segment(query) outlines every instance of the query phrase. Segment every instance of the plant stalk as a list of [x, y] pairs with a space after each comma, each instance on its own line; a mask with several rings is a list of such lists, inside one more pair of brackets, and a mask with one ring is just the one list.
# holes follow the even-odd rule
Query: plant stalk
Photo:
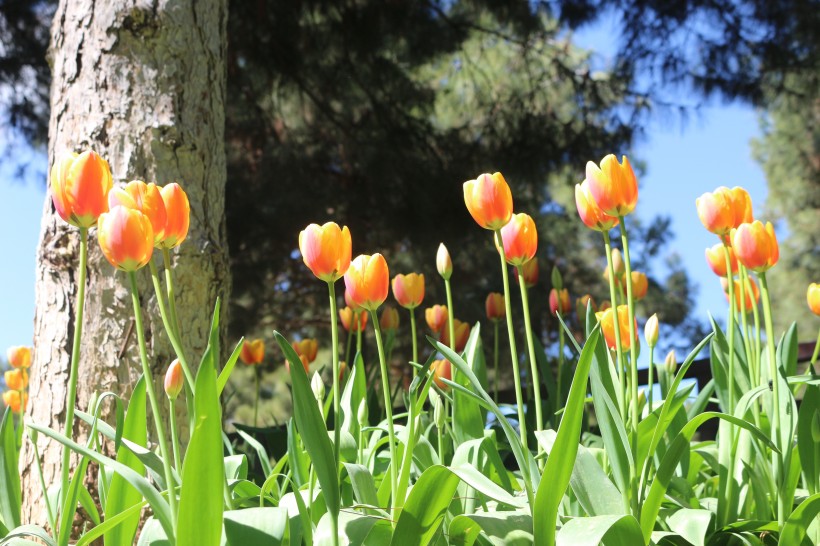
[[[543, 424], [542, 403], [540, 387], [540, 377], [536, 361], [535, 350], [532, 332], [529, 308], [528, 291], [524, 278], [520, 268], [516, 268], [518, 273], [518, 278], [522, 302], [525, 329], [533, 388], [536, 414], [535, 430], [539, 431], [543, 430]], [[543, 451], [539, 442], [538, 453]]]
[[396, 498], [398, 480], [397, 471], [397, 464], [396, 443], [393, 420], [390, 387], [387, 365], [379, 321], [375, 310], [371, 310], [371, 318], [373, 322], [379, 357], [382, 385], [388, 431], [390, 458], [390, 474], [391, 494], [393, 498], [393, 506], [398, 507], [399, 499]]

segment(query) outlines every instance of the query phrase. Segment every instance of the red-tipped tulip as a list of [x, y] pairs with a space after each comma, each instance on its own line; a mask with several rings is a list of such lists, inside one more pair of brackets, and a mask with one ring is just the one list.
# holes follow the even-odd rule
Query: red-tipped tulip
[[396, 275], [392, 281], [392, 288], [394, 297], [401, 306], [408, 309], [413, 309], [417, 307], [422, 303], [425, 293], [425, 280], [423, 274], [411, 273], [405, 275], [401, 274]]
[[446, 306], [437, 304], [425, 310], [425, 319], [431, 331], [437, 334], [441, 332], [448, 319], [448, 310]]
[[28, 368], [31, 366], [32, 356], [32, 351], [30, 347], [24, 346], [12, 346], [7, 349], [7, 360], [11, 367], [16, 368]]
[[571, 304], [569, 294], [567, 289], [563, 289], [559, 291], [553, 288], [550, 292], [549, 297], [549, 301], [550, 311], [553, 316], [559, 313], [563, 316], [570, 312], [571, 308]]
[[[601, 328], [605, 337], [607, 345], [610, 349], [616, 348], [616, 341], [614, 325], [614, 312], [611, 307], [605, 311], [595, 313], [601, 325]], [[631, 345], [629, 333], [629, 326], [628, 309], [626, 305], [619, 305], [617, 311], [622, 349], [629, 349]], [[635, 342], [638, 342], [637, 326], [637, 322], [635, 322]]]
[[452, 376], [451, 363], [445, 359], [438, 360], [434, 360], [429, 367], [433, 370], [433, 378], [435, 383], [440, 389], [445, 390], [449, 389], [448, 385], [444, 383], [443, 379], [452, 380]]
[[499, 321], [504, 319], [506, 315], [505, 308], [505, 302], [503, 294], [495, 292], [491, 292], [487, 297], [485, 301], [485, 308], [488, 319], [492, 321]]
[[764, 272], [778, 263], [779, 255], [779, 249], [773, 226], [770, 222], [764, 226], [759, 220], [753, 222], [741, 224], [737, 229], [732, 230], [731, 235], [732, 246], [738, 261], [748, 269], [757, 272]]
[[[454, 335], [455, 343], [453, 347], [456, 352], [459, 353], [465, 349], [471, 329], [469, 324], [454, 318]], [[450, 346], [449, 328], [446, 326], [442, 328], [440, 341], [445, 345]]]
[[501, 230], [502, 241], [507, 262], [512, 265], [517, 267], [532, 260], [537, 250], [537, 231], [533, 218], [523, 212], [518, 214], [513, 214], [510, 220]]
[[135, 271], [145, 266], [151, 259], [154, 248], [154, 237], [150, 219], [140, 211], [122, 206], [115, 206], [110, 211], [101, 215], [99, 219], [97, 236], [102, 252], [110, 263], [118, 269], [128, 272]]
[[[725, 254], [725, 248], [722, 243], [718, 243], [707, 249], [705, 251], [706, 260], [711, 270], [719, 277], [727, 277]], [[735, 254], [731, 247], [728, 247], [729, 251], [730, 261], [733, 275], [738, 273], [738, 263]]]
[[500, 171], [491, 175], [486, 173], [481, 175], [476, 179], [465, 182], [463, 188], [465, 204], [474, 220], [483, 228], [495, 231], [505, 226], [511, 218], [513, 209], [513, 202], [510, 188]]
[[575, 192], [576, 208], [583, 223], [589, 228], [601, 232], [608, 231], [619, 223], [618, 217], [608, 215], [598, 206], [589, 190], [589, 185], [586, 179], [582, 183], [575, 186]]
[[334, 282], [343, 276], [350, 266], [352, 245], [350, 233], [347, 227], [340, 228], [335, 222], [328, 222], [323, 225], [311, 224], [302, 231], [299, 236], [299, 247], [305, 264], [313, 273], [316, 277], [327, 282]]
[[598, 206], [604, 213], [610, 216], [619, 216], [628, 214], [633, 211], [637, 203], [638, 195], [638, 184], [633, 170], [626, 156], [622, 156], [622, 163], [618, 162], [616, 156], [610, 154], [602, 159], [600, 167], [591, 161], [586, 164], [586, 181], [591, 195]]
[[399, 317], [398, 310], [391, 306], [386, 306], [383, 310], [380, 317], [380, 326], [384, 331], [397, 330], [399, 326]]
[[164, 387], [167, 397], [172, 400], [176, 399], [183, 387], [184, 379], [183, 370], [181, 364], [178, 359], [175, 359], [169, 367], [166, 373], [164, 381]]
[[442, 242], [437, 249], [436, 262], [437, 271], [444, 280], [449, 280], [452, 275], [453, 267], [452, 261], [449, 253], [446, 247]]
[[344, 276], [345, 285], [352, 303], [370, 311], [376, 310], [387, 298], [389, 287], [389, 272], [387, 262], [381, 254], [377, 253], [372, 255], [359, 255], [353, 260]]
[[154, 245], [163, 239], [167, 216], [164, 202], [159, 188], [153, 183], [146, 183], [140, 180], [133, 180], [123, 187], [115, 187], [108, 194], [109, 207], [112, 209], [117, 206], [122, 206], [139, 211], [147, 216], [151, 224], [154, 235]]
[[[340, 319], [343, 327], [346, 331], [356, 333], [365, 330], [368, 318], [368, 313], [361, 311], [354, 311], [351, 307], [347, 306], [340, 310], [339, 313]], [[354, 322], [354, 317], [357, 319]]]
[[751, 200], [747, 192], [743, 188], [737, 187], [730, 189], [722, 185], [713, 192], [706, 192], [696, 199], [696, 206], [699, 218], [707, 230], [721, 237], [727, 235], [731, 229], [739, 227], [743, 223], [752, 222], [752, 209]]
[[807, 293], [807, 301], [809, 309], [816, 315], [820, 316], [820, 284], [816, 283], [812, 283], [808, 286]]
[[101, 214], [109, 210], [107, 196], [113, 185], [109, 164], [93, 151], [87, 151], [80, 154], [70, 153], [63, 154], [53, 165], [50, 176], [52, 200], [56, 210], [63, 220], [75, 226], [87, 228], [93, 226], [97, 221]]
[[187, 195], [178, 183], [172, 183], [161, 188], [160, 193], [166, 209], [166, 222], [162, 240], [158, 242], [157, 247], [165, 249], [170, 249], [180, 245], [186, 238], [189, 230], [190, 220], [190, 205]]
[[261, 364], [264, 358], [265, 346], [263, 339], [255, 339], [253, 340], [245, 340], [240, 353], [240, 358], [242, 362], [248, 365], [256, 365]]

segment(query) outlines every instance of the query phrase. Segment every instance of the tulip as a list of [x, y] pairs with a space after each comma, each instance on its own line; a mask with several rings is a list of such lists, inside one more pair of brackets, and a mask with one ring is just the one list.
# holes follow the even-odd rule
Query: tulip
[[375, 311], [387, 298], [389, 287], [389, 272], [387, 262], [381, 254], [377, 253], [372, 255], [359, 255], [353, 260], [344, 276], [345, 286], [350, 295], [351, 302], [369, 311]]
[[[518, 267], [518, 272], [523, 277], [526, 288], [532, 288], [538, 283], [539, 277], [539, 263], [537, 257], [531, 260]], [[518, 275], [513, 277], [517, 284], [519, 282]]]
[[470, 180], [464, 183], [463, 187], [465, 204], [474, 220], [483, 228], [495, 231], [500, 229], [508, 223], [512, 215], [513, 205], [511, 191], [502, 174], [497, 172], [492, 175], [486, 173], [481, 175], [474, 180]]
[[779, 260], [779, 249], [773, 226], [769, 221], [765, 226], [759, 220], [753, 222], [741, 224], [738, 228], [731, 231], [731, 238], [732, 246], [738, 261], [747, 268], [758, 273], [764, 272], [774, 266]]
[[437, 304], [425, 310], [425, 319], [431, 331], [437, 334], [441, 333], [442, 330], [448, 319], [448, 310], [446, 306]]
[[738, 273], [738, 264], [737, 259], [731, 247], [725, 247], [723, 243], [718, 243], [710, 248], [707, 248], [705, 252], [707, 262], [709, 266], [716, 275], [720, 277], [726, 277], [727, 275], [726, 271], [725, 248], [729, 248], [730, 261], [733, 275]]
[[582, 221], [588, 228], [602, 232], [607, 231], [619, 224], [618, 217], [608, 215], [604, 213], [595, 201], [589, 190], [589, 183], [585, 180], [580, 184], [576, 184], [575, 189], [575, 198], [577, 211]]
[[507, 261], [511, 265], [518, 267], [532, 260], [537, 250], [537, 231], [533, 218], [523, 212], [518, 214], [513, 214], [511, 219], [501, 230], [501, 236]]
[[581, 324], [585, 324], [587, 308], [589, 304], [591, 307], [593, 312], [597, 311], [597, 307], [594, 300], [590, 294], [585, 294], [576, 300], [576, 310], [578, 318]]
[[25, 368], [15, 369], [6, 371], [4, 375], [5, 381], [9, 389], [13, 391], [22, 391], [27, 387], [29, 378]]
[[558, 314], [565, 315], [571, 310], [571, 306], [569, 294], [567, 289], [563, 289], [559, 291], [554, 288], [550, 290], [549, 299], [549, 305], [551, 314], [554, 315]]
[[645, 325], [645, 338], [647, 345], [651, 348], [655, 347], [657, 343], [659, 335], [659, 323], [657, 314], [653, 314], [647, 321]]
[[707, 230], [721, 237], [727, 235], [732, 228], [737, 228], [743, 223], [752, 223], [752, 207], [750, 198], [746, 190], [739, 187], [730, 189], [722, 185], [713, 192], [706, 192], [696, 199], [696, 204], [698, 215], [702, 223]]
[[147, 265], [153, 255], [154, 243], [153, 231], [149, 217], [139, 211], [122, 206], [115, 206], [110, 211], [100, 216], [98, 226], [98, 240], [103, 253], [109, 262], [118, 269], [128, 272], [133, 272]]
[[[25, 410], [29, 398], [27, 393], [13, 390], [2, 392], [2, 397], [5, 405], [14, 413], [20, 413]], [[21, 405], [21, 398], [22, 400], [22, 408]]]
[[294, 350], [300, 357], [304, 357], [308, 363], [312, 363], [316, 359], [318, 351], [318, 340], [311, 338], [306, 338], [301, 340], [292, 342], [291, 345]]
[[453, 269], [452, 261], [449, 253], [446, 247], [443, 243], [440, 243], [437, 251], [436, 260], [436, 264], [437, 270], [440, 275], [445, 281], [450, 279]]
[[431, 363], [430, 368], [433, 372], [433, 378], [436, 385], [443, 390], [448, 390], [449, 386], [442, 380], [452, 380], [452, 374], [451, 363], [445, 359], [438, 359], [440, 360], [435, 360]]
[[622, 156], [622, 163], [619, 163], [614, 155], [610, 154], [603, 158], [599, 167], [591, 161], [586, 164], [586, 180], [590, 194], [598, 206], [607, 216], [623, 216], [633, 211], [637, 203], [638, 193], [638, 184], [633, 170], [626, 156]]
[[397, 330], [399, 326], [399, 317], [398, 310], [393, 307], [387, 306], [383, 310], [380, 319], [380, 327], [384, 330]]
[[751, 223], [753, 220], [753, 212], [751, 198], [747, 191], [741, 187], [735, 187], [728, 191], [731, 197], [734, 216], [734, 227], [737, 227], [744, 223]]
[[[601, 328], [604, 334], [607, 345], [610, 349], [616, 348], [616, 341], [614, 329], [614, 313], [612, 307], [604, 311], [600, 311], [596, 313], [596, 317], [601, 324]], [[629, 333], [629, 326], [628, 309], [626, 305], [618, 305], [617, 312], [622, 349], [629, 349], [631, 345]], [[638, 342], [637, 327], [637, 323], [635, 323], [635, 341]]]
[[87, 151], [80, 154], [68, 153], [61, 156], [52, 167], [50, 178], [53, 204], [61, 218], [72, 225], [83, 228], [93, 227], [102, 213], [107, 212], [109, 208], [107, 198], [113, 184], [109, 164], [93, 151]]
[[313, 273], [316, 277], [327, 282], [334, 282], [343, 276], [347, 271], [350, 265], [352, 244], [349, 230], [345, 225], [342, 229], [334, 222], [328, 222], [321, 226], [314, 224], [309, 225], [299, 234], [299, 247], [305, 264]]
[[240, 353], [240, 358], [246, 365], [256, 365], [261, 364], [264, 358], [265, 346], [263, 339], [255, 339], [253, 340], [245, 340]]
[[504, 319], [506, 315], [505, 310], [505, 304], [504, 297], [501, 293], [493, 292], [487, 295], [485, 302], [485, 308], [488, 319], [494, 322], [499, 321]]
[[646, 295], [648, 290], [648, 280], [646, 274], [642, 273], [643, 272], [631, 271], [632, 291], [633, 297], [635, 301], [643, 299]]
[[31, 364], [32, 356], [31, 348], [26, 346], [13, 346], [8, 348], [7, 353], [7, 360], [11, 367], [16, 368], [29, 368]]
[[676, 372], [678, 363], [677, 360], [676, 355], [674, 350], [670, 350], [668, 354], [666, 355], [664, 363], [664, 367], [666, 372], [669, 376], [673, 376]]
[[[598, 312], [603, 312], [607, 310], [607, 309], [611, 309], [612, 305], [610, 300], [603, 300], [601, 304], [598, 309]], [[597, 316], [597, 311], [596, 314]]]
[[807, 300], [808, 306], [813, 313], [820, 316], [820, 284], [816, 283], [811, 283], [807, 290]]
[[112, 189], [108, 195], [108, 199], [110, 210], [119, 205], [131, 209], [138, 210], [148, 217], [152, 227], [154, 238], [152, 242], [156, 245], [163, 240], [167, 218], [165, 206], [160, 190], [154, 183], [147, 184], [140, 180], [132, 180], [124, 188], [117, 187]]
[[324, 382], [319, 374], [320, 373], [314, 373], [310, 383], [311, 389], [314, 397], [320, 405], [320, 409], [323, 403], [326, 391]]
[[189, 230], [190, 218], [190, 205], [186, 192], [176, 183], [172, 183], [163, 187], [160, 191], [166, 210], [166, 223], [163, 232], [163, 239], [156, 245], [160, 248], [165, 249], [170, 249], [180, 245], [186, 238]]
[[[347, 332], [351, 332], [351, 328], [353, 333], [364, 331], [368, 318], [368, 314], [363, 312], [354, 312], [352, 308], [348, 306], [340, 310], [339, 313], [340, 318], [343, 327]], [[354, 314], [358, 318], [354, 325]]]
[[[760, 292], [758, 286], [750, 276], [748, 280], [750, 288], [745, 289], [745, 302], [741, 298], [741, 286], [740, 281], [732, 279], [733, 284], [735, 304], [735, 308], [739, 313], [741, 310], [741, 300], [745, 304], [744, 308], [747, 313], [751, 311], [753, 307], [759, 303], [760, 299]], [[728, 281], [724, 276], [720, 280], [727, 302], [729, 301]]]
[[[454, 348], [455, 352], [459, 353], [465, 349], [470, 333], [470, 328], [469, 324], [454, 318], [454, 337], [455, 341]], [[449, 329], [447, 328], [443, 328], [441, 334], [441, 343], [448, 346], [451, 346], [450, 342]]]
[[184, 381], [183, 369], [179, 360], [174, 358], [166, 373], [164, 381], [164, 387], [167, 397], [172, 400], [176, 399], [182, 389]]
[[423, 274], [411, 273], [405, 275], [401, 274], [396, 275], [392, 281], [392, 288], [394, 297], [399, 304], [403, 307], [411, 310], [417, 307], [422, 303], [425, 292], [425, 280]]

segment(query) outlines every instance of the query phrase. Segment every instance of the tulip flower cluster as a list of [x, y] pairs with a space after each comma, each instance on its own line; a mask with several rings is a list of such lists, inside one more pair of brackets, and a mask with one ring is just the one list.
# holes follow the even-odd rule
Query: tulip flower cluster
[[29, 370], [32, 358], [31, 348], [24, 346], [14, 346], [7, 349], [7, 359], [12, 369], [5, 372], [4, 377], [7, 388], [2, 395], [4, 404], [10, 408], [12, 412], [22, 415], [28, 403], [28, 395], [27, 390], [29, 378]]

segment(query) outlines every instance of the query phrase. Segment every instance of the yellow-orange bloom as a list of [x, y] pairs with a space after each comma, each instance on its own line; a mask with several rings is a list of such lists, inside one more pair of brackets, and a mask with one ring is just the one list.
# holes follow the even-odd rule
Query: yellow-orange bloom
[[417, 307], [422, 303], [425, 293], [425, 280], [423, 274], [411, 273], [407, 274], [399, 274], [394, 277], [392, 281], [392, 288], [394, 297], [399, 304], [403, 307], [411, 310]]
[[301, 357], [305, 357], [308, 363], [312, 363], [316, 359], [318, 352], [318, 340], [311, 338], [306, 338], [301, 340], [292, 342], [291, 345], [295, 352]]
[[493, 292], [487, 295], [485, 302], [485, 308], [488, 319], [492, 321], [499, 321], [504, 319], [506, 315], [505, 308], [505, 302], [503, 294], [497, 292]]
[[538, 235], [534, 221], [528, 214], [522, 213], [513, 214], [510, 220], [505, 226], [501, 228], [501, 237], [507, 262], [512, 265], [517, 267], [532, 260], [536, 252], [537, 248]]
[[[727, 277], [725, 254], [724, 246], [722, 243], [718, 243], [706, 249], [705, 253], [707, 262], [712, 271], [719, 277]], [[733, 275], [738, 273], [738, 264], [737, 259], [730, 245], [729, 248], [729, 255]]]
[[513, 203], [511, 191], [501, 172], [497, 172], [491, 175], [487, 173], [482, 174], [474, 180], [469, 180], [463, 184], [464, 200], [469, 212], [473, 218], [481, 227], [495, 231], [505, 226], [509, 221], [512, 215]]
[[[13, 413], [19, 413], [25, 410], [28, 400], [28, 393], [23, 392], [21, 397], [21, 391], [10, 390], [3, 392], [2, 397], [6, 406], [8, 406]], [[22, 408], [21, 405], [21, 398], [22, 400]]]
[[739, 227], [743, 223], [749, 223], [753, 220], [751, 199], [745, 189], [738, 187], [730, 189], [722, 185], [713, 192], [706, 192], [696, 199], [696, 206], [699, 218], [707, 230], [720, 236], [728, 234], [731, 229]]
[[[458, 353], [459, 353], [465, 349], [471, 329], [469, 324], [454, 318], [454, 335], [455, 343], [452, 348]], [[448, 325], [445, 325], [441, 331], [441, 338], [440, 340], [444, 345], [451, 346], [450, 342], [449, 329]]]
[[575, 189], [575, 196], [576, 206], [579, 216], [584, 224], [589, 228], [601, 232], [607, 231], [620, 223], [617, 217], [608, 215], [598, 206], [589, 190], [589, 183], [585, 180], [580, 184], [576, 184]]
[[166, 222], [166, 208], [159, 189], [153, 182], [148, 184], [140, 180], [133, 180], [124, 187], [115, 187], [108, 194], [109, 207], [112, 209], [117, 206], [122, 206], [139, 211], [147, 216], [151, 224], [154, 236], [154, 245], [163, 239]]
[[352, 244], [349, 230], [345, 225], [342, 229], [334, 222], [328, 222], [321, 226], [314, 224], [309, 225], [299, 234], [299, 247], [305, 264], [313, 273], [316, 277], [327, 282], [333, 282], [342, 277], [349, 268], [351, 260]]
[[737, 229], [733, 229], [731, 233], [732, 246], [738, 261], [748, 269], [757, 272], [763, 272], [776, 265], [779, 259], [779, 248], [772, 223], [768, 222], [765, 226], [760, 221], [756, 220], [751, 223], [743, 223]]
[[620, 216], [628, 214], [633, 211], [637, 203], [638, 195], [638, 184], [633, 170], [626, 156], [622, 156], [622, 163], [618, 163], [617, 157], [610, 153], [601, 160], [600, 167], [593, 162], [588, 162], [586, 166], [586, 181], [588, 185], [589, 193], [602, 211], [606, 214], [612, 216]]
[[754, 219], [751, 198], [747, 191], [743, 187], [736, 186], [729, 191], [732, 203], [732, 207], [734, 215], [734, 227], [737, 227], [744, 223], [751, 223]]
[[[753, 279], [749, 276], [749, 285], [747, 285], [745, 292], [745, 312], [750, 312], [754, 306], [758, 305], [760, 298], [760, 293], [757, 285]], [[733, 279], [733, 285], [736, 311], [741, 312], [741, 298], [741, 283], [738, 279]], [[728, 284], [727, 278], [723, 277], [720, 280], [727, 302], [729, 301]]]
[[15, 369], [6, 371], [4, 375], [5, 381], [10, 390], [19, 391], [24, 390], [28, 385], [29, 376], [25, 368]]
[[156, 246], [163, 249], [170, 249], [180, 245], [186, 238], [189, 230], [190, 220], [190, 205], [186, 192], [176, 183], [172, 183], [161, 188], [160, 193], [165, 206], [166, 214], [166, 221], [163, 232], [163, 236]]
[[646, 296], [648, 289], [648, 280], [646, 274], [636, 271], [632, 271], [631, 274], [632, 294], [635, 301], [641, 300]]
[[101, 214], [109, 210], [107, 196], [113, 185], [109, 164], [93, 151], [87, 151], [80, 154], [68, 152], [58, 158], [52, 168], [50, 177], [52, 200], [56, 210], [63, 220], [75, 226], [87, 228], [94, 225]]
[[153, 230], [149, 218], [140, 211], [122, 206], [115, 206], [110, 211], [101, 215], [99, 219], [97, 237], [103, 253], [108, 260], [114, 267], [127, 272], [135, 271], [145, 266], [151, 259], [154, 248]]
[[31, 366], [32, 354], [31, 348], [26, 346], [12, 346], [7, 349], [7, 359], [10, 365], [14, 368], [28, 368]]
[[820, 316], [820, 284], [816, 283], [812, 283], [808, 286], [807, 293], [807, 302], [810, 309], [816, 315]]
[[176, 399], [183, 387], [184, 378], [183, 371], [180, 361], [178, 359], [174, 359], [167, 371], [164, 380], [164, 388], [167, 396], [172, 400]]
[[[606, 310], [597, 312], [596, 317], [600, 323], [608, 347], [613, 350], [616, 346], [616, 341], [614, 325], [614, 312], [611, 307]], [[621, 345], [623, 349], [629, 349], [631, 346], [629, 332], [629, 326], [628, 309], [626, 305], [619, 305], [617, 311], [619, 326], [619, 330], [621, 341]], [[638, 343], [638, 334], [637, 321], [634, 325], [635, 335], [634, 340]]]
[[398, 310], [391, 306], [386, 306], [383, 310], [381, 314], [380, 321], [380, 327], [384, 330], [397, 330], [399, 326], [399, 317]]
[[[351, 328], [353, 333], [364, 331], [368, 318], [368, 313], [361, 311], [355, 311], [349, 306], [345, 307], [339, 311], [340, 319], [343, 327], [346, 331], [351, 332]], [[358, 319], [354, 322], [354, 316]]]
[[440, 389], [445, 390], [449, 389], [448, 385], [444, 383], [443, 379], [452, 380], [452, 376], [451, 363], [445, 359], [438, 359], [440, 360], [435, 360], [431, 363], [430, 368], [433, 372], [433, 378], [435, 383]]
[[[517, 267], [518, 274], [519, 274], [523, 277], [526, 288], [532, 288], [538, 283], [540, 271], [539, 268], [539, 260], [535, 258]], [[514, 276], [514, 278], [517, 284], [519, 282], [518, 275]]]
[[611, 309], [612, 305], [610, 300], [604, 300], [599, 307], [598, 311], [596, 311], [596, 317], [598, 312], [603, 312], [607, 310], [607, 309]]
[[372, 255], [359, 255], [351, 263], [344, 276], [346, 290], [349, 294], [351, 302], [371, 311], [376, 310], [387, 298], [389, 287], [389, 272], [387, 262], [381, 254], [377, 253]]
[[252, 340], [246, 339], [243, 344], [240, 354], [240, 358], [242, 362], [248, 365], [256, 365], [261, 364], [264, 358], [265, 346], [263, 339], [256, 339]]
[[425, 310], [425, 318], [428, 325], [432, 332], [439, 334], [446, 323], [448, 318], [448, 310], [446, 306], [437, 304]]
[[559, 291], [554, 288], [550, 290], [549, 299], [549, 305], [551, 314], [554, 315], [558, 314], [565, 315], [571, 310], [571, 306], [570, 297], [567, 289], [563, 289]]

